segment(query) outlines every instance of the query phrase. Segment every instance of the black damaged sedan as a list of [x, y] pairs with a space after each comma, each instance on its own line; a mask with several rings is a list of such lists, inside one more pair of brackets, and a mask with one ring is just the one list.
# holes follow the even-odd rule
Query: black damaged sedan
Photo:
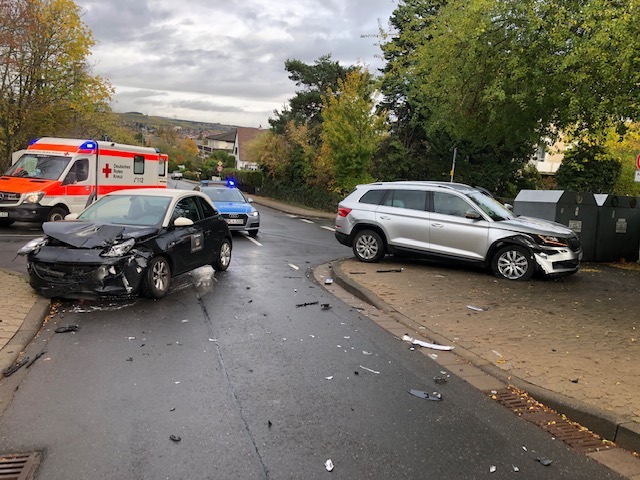
[[161, 298], [168, 292], [172, 277], [205, 265], [211, 265], [216, 271], [225, 271], [231, 262], [232, 241], [228, 226], [206, 195], [196, 191], [143, 188], [113, 192], [102, 197], [78, 215], [68, 215], [64, 221], [43, 223], [44, 236], [30, 241], [17, 253], [27, 256], [30, 285], [40, 294], [48, 298], [92, 294], [102, 296], [141, 294], [149, 298]]

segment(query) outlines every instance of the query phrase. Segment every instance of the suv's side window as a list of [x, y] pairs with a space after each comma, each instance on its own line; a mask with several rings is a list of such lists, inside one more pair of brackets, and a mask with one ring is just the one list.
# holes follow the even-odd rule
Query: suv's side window
[[466, 212], [473, 208], [462, 199], [452, 194], [441, 192], [434, 192], [433, 197], [434, 206], [433, 208], [435, 213], [464, 217]]
[[380, 204], [383, 198], [387, 191], [382, 189], [378, 190], [369, 190], [360, 198], [359, 203], [378, 205]]
[[383, 205], [401, 208], [424, 211], [426, 210], [426, 197], [427, 199], [426, 191], [416, 190], [391, 190], [386, 198]]

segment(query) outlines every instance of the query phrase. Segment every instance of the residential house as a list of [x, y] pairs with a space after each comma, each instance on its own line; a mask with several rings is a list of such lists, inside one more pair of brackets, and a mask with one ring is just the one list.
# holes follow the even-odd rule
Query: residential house
[[201, 156], [206, 157], [215, 151], [220, 150], [224, 151], [230, 154], [233, 154], [236, 138], [236, 130], [231, 130], [231, 131], [209, 136], [202, 140], [197, 142], [197, 145]]
[[236, 165], [238, 169], [258, 170], [259, 167], [257, 162], [251, 156], [247, 147], [263, 130], [261, 128], [241, 127], [237, 127], [236, 132], [235, 142], [233, 154], [236, 158]]

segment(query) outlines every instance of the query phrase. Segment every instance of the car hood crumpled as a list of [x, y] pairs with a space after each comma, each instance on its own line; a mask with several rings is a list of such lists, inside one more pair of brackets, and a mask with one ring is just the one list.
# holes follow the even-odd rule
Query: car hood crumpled
[[111, 245], [124, 238], [139, 238], [157, 233], [157, 228], [151, 227], [132, 226], [87, 222], [69, 221], [45, 222], [42, 227], [45, 234], [50, 237], [76, 248], [90, 248], [105, 247]]
[[562, 224], [542, 219], [531, 217], [520, 216], [515, 218], [499, 222], [500, 227], [505, 229], [522, 231], [533, 234], [542, 234], [566, 237], [570, 237], [576, 234], [566, 226]]

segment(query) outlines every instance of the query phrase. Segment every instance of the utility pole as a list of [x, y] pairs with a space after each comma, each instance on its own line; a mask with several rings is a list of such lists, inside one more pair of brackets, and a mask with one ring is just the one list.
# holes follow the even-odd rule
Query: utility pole
[[450, 180], [451, 184], [453, 182], [455, 167], [457, 152], [457, 147], [454, 148], [454, 149], [452, 165], [450, 173]]

